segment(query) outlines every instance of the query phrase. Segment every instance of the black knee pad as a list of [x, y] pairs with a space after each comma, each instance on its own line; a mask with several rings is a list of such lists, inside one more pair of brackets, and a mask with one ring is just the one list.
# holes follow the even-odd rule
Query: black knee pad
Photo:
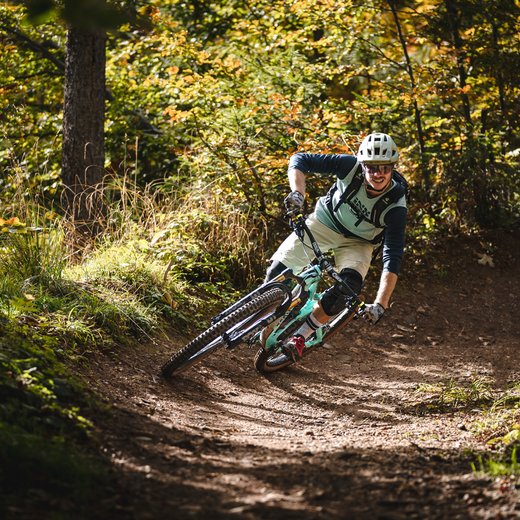
[[282, 263], [276, 260], [274, 260], [269, 267], [266, 273], [265, 280], [264, 278], [264, 283], [268, 282], [269, 281], [277, 276], [287, 269], [287, 266], [286, 266]]
[[[345, 308], [347, 301], [350, 296], [343, 288], [340, 284], [335, 284], [324, 292], [321, 302], [322, 307], [326, 314], [333, 316], [339, 313]], [[345, 268], [339, 273], [342, 278], [351, 288], [356, 294], [360, 294], [363, 284], [363, 279], [360, 273], [351, 268]]]

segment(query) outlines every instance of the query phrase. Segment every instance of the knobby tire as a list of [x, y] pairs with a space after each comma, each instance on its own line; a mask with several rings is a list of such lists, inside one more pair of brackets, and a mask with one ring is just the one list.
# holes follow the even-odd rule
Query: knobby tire
[[[223, 340], [217, 341], [228, 331], [233, 327], [242, 323], [241, 327], [252, 324], [250, 319], [258, 315], [260, 320], [266, 314], [261, 311], [274, 308], [285, 300], [285, 294], [282, 289], [275, 287], [259, 295], [213, 325], [206, 330], [177, 352], [162, 366], [161, 371], [162, 375], [167, 378], [188, 368], [195, 363], [200, 361], [226, 344]], [[240, 329], [232, 331], [236, 334]], [[212, 344], [212, 348], [205, 348]]]

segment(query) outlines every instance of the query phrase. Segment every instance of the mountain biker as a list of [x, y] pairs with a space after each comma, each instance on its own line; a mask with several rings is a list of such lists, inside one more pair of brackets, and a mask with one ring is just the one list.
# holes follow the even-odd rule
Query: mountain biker
[[[336, 180], [327, 194], [318, 200], [314, 211], [307, 219], [307, 224], [322, 251], [333, 250], [336, 267], [341, 276], [356, 293], [360, 293], [375, 251], [382, 245], [383, 269], [376, 297], [372, 304], [367, 304], [364, 317], [374, 324], [378, 322], [387, 309], [398, 278], [405, 239], [406, 211], [406, 188], [401, 182], [402, 178], [394, 168], [399, 156], [398, 150], [393, 138], [383, 132], [371, 133], [363, 139], [356, 156], [344, 154], [327, 154], [297, 153], [289, 159], [288, 176], [291, 192], [284, 201], [287, 208], [299, 210], [304, 208], [306, 175], [310, 173], [336, 176]], [[301, 359], [306, 340], [312, 333], [345, 308], [350, 297], [337, 282], [324, 293], [323, 297], [306, 321], [284, 345], [282, 349], [296, 361]], [[304, 245], [293, 232], [279, 247], [271, 259], [271, 264], [266, 275], [266, 282], [289, 267], [296, 273], [303, 269], [314, 256], [312, 248]]]

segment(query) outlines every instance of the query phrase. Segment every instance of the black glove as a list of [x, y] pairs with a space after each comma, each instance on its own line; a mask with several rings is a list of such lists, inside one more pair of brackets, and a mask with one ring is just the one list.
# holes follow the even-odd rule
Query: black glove
[[384, 315], [385, 311], [384, 307], [378, 303], [372, 304], [366, 304], [364, 310], [363, 314], [363, 318], [369, 321], [373, 324], [376, 324], [381, 318]]
[[303, 194], [298, 191], [294, 191], [285, 197], [284, 202], [285, 206], [288, 211], [295, 210], [300, 210], [304, 207], [305, 198]]

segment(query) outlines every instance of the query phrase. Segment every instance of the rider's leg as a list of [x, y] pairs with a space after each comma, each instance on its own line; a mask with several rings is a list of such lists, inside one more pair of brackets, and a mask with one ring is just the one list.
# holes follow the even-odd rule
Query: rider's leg
[[[348, 301], [351, 296], [340, 284], [336, 284], [325, 291], [323, 296], [305, 322], [295, 334], [303, 336], [306, 339], [316, 330], [342, 311], [346, 306]], [[361, 274], [354, 269], [346, 268], [340, 272], [340, 276], [351, 288], [356, 295], [360, 294], [363, 284], [363, 278]]]
[[[352, 295], [338, 283], [337, 283], [325, 291], [320, 302], [323, 309], [324, 313], [330, 316], [334, 316], [340, 313], [345, 307]], [[363, 284], [363, 275], [354, 269], [348, 268], [344, 268], [339, 274], [357, 296], [360, 294]]]
[[[286, 354], [292, 357], [293, 361], [297, 362], [302, 357], [306, 340], [320, 327], [325, 324], [333, 317], [341, 312], [346, 306], [351, 294], [344, 289], [340, 284], [336, 284], [324, 292], [323, 296], [306, 320], [288, 341], [284, 345], [284, 350]], [[345, 280], [356, 294], [360, 293], [363, 282], [363, 278], [361, 274], [353, 269], [345, 268], [340, 273], [341, 277]]]
[[[363, 278], [367, 274], [371, 259], [373, 246], [366, 241], [354, 238], [347, 238], [321, 223], [314, 214], [309, 216], [307, 223], [322, 251], [334, 250], [336, 268], [341, 271], [348, 268], [357, 272], [357, 276], [362, 278], [357, 282], [361, 287]], [[269, 273], [277, 272], [281, 265], [289, 267], [297, 273], [315, 256], [307, 240], [304, 245], [293, 232], [280, 246], [272, 258], [273, 264], [268, 272], [268, 276], [274, 276]], [[304, 324], [300, 328], [292, 339], [297, 338], [307, 337], [318, 328], [325, 323], [333, 316], [341, 312], [343, 306], [336, 312], [329, 307], [318, 304]], [[299, 354], [300, 348], [296, 348]]]
[[[375, 245], [362, 240], [353, 238], [345, 242], [339, 247], [334, 250], [336, 266], [339, 271], [342, 278], [350, 287], [355, 294], [359, 295], [363, 286], [364, 280], [369, 270], [372, 261]], [[340, 313], [345, 307], [350, 297], [349, 293], [342, 288], [340, 284], [336, 284], [324, 293], [320, 302], [323, 308], [324, 313], [332, 317]]]
[[264, 280], [264, 284], [265, 283], [271, 280], [280, 274], [288, 268], [285, 264], [275, 259], [272, 262], [268, 269], [267, 268], [266, 275]]
[[[296, 273], [300, 272], [314, 257], [314, 253], [307, 237], [304, 240], [304, 244], [293, 231], [280, 245], [277, 250], [272, 256], [271, 260], [282, 264], [292, 269]], [[314, 214], [310, 214], [306, 222], [321, 250], [325, 252], [335, 248], [344, 240], [344, 237], [326, 226], [318, 220]]]
[[[309, 259], [306, 254], [306, 249], [310, 249], [302, 243], [300, 239], [293, 232], [279, 247], [271, 260], [271, 264], [266, 273], [264, 283], [276, 277], [289, 267], [295, 272], [299, 271], [308, 263]], [[338, 236], [333, 232], [311, 216], [307, 223], [313, 233], [320, 246], [329, 249], [331, 245], [332, 241], [328, 235]], [[329, 319], [329, 316], [324, 315], [323, 320], [323, 322], [320, 314], [315, 320], [310, 315], [307, 320], [301, 327], [302, 336], [307, 337]], [[274, 324], [263, 330], [260, 339], [263, 344], [273, 328]], [[313, 251], [311, 250], [311, 257], [315, 257]]]

